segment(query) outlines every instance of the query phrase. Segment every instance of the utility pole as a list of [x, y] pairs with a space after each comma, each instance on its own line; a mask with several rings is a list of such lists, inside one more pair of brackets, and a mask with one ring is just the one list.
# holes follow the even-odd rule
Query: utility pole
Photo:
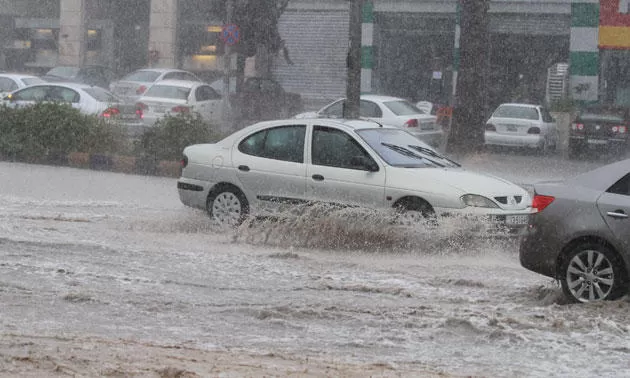
[[349, 30], [349, 49], [347, 59], [347, 79], [346, 100], [344, 105], [343, 116], [348, 119], [357, 119], [360, 115], [361, 68], [361, 50], [362, 28], [362, 15], [364, 0], [350, 0], [350, 7], [349, 11], [350, 15]]
[[[231, 57], [232, 49], [228, 43], [225, 43], [224, 50], [224, 69], [223, 92], [223, 102], [222, 117], [224, 121], [224, 124], [230, 124], [230, 132], [232, 128], [231, 123], [232, 121], [231, 117], [230, 94], [230, 80], [232, 65]], [[226, 5], [226, 17], [225, 24], [228, 25], [232, 23], [234, 7], [234, 0], [227, 0]]]

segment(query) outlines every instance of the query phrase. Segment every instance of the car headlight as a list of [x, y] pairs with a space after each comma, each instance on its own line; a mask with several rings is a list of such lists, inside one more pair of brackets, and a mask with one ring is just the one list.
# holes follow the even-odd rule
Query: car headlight
[[497, 204], [484, 196], [472, 194], [466, 194], [461, 197], [461, 201], [462, 201], [464, 205], [472, 207], [493, 208], [498, 208]]

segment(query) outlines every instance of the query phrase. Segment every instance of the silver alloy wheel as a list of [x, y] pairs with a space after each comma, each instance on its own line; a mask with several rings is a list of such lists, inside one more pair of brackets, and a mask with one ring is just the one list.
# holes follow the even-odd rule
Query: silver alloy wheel
[[240, 222], [242, 214], [242, 203], [236, 194], [229, 191], [225, 191], [218, 194], [214, 199], [212, 203], [212, 217], [221, 224], [232, 226], [237, 226]]
[[569, 290], [575, 299], [581, 302], [587, 302], [603, 300], [607, 299], [613, 290], [615, 280], [613, 268], [611, 261], [601, 252], [596, 250], [584, 250], [574, 256], [569, 263], [566, 272], [566, 282]]

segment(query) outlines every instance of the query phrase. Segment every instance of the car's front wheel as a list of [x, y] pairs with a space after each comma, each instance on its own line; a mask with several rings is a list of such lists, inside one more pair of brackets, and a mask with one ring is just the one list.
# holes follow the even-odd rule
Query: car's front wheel
[[210, 217], [222, 225], [235, 227], [241, 224], [245, 219], [249, 212], [249, 206], [246, 197], [241, 191], [234, 187], [228, 186], [216, 188], [209, 195], [207, 203], [207, 210]]
[[396, 213], [396, 223], [409, 226], [420, 223], [435, 225], [437, 225], [436, 215], [432, 206], [424, 200], [419, 198], [406, 198], [397, 202], [394, 206]]
[[564, 293], [572, 302], [588, 302], [617, 299], [626, 293], [624, 269], [618, 257], [609, 247], [596, 243], [583, 243], [578, 245], [569, 252], [560, 269], [560, 279]]

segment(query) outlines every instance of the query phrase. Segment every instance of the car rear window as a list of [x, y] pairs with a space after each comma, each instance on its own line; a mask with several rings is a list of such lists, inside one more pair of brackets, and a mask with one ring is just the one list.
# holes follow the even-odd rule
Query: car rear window
[[502, 105], [494, 112], [493, 117], [504, 118], [524, 119], [529, 120], [539, 120], [539, 114], [537, 109], [532, 107], [519, 106], [509, 105]]
[[145, 96], [150, 97], [166, 98], [173, 99], [184, 100], [188, 99], [191, 89], [191, 88], [182, 87], [178, 86], [166, 85], [154, 85], [146, 92]]
[[395, 115], [400, 116], [416, 114], [424, 114], [424, 112], [412, 104], [407, 101], [401, 100], [396, 101], [392, 101], [384, 102], [384, 105], [394, 113]]
[[75, 67], [55, 67], [48, 71], [46, 74], [47, 75], [60, 77], [69, 78], [75, 77], [78, 73], [79, 72], [79, 68]]
[[159, 72], [151, 71], [137, 71], [132, 73], [131, 73], [120, 80], [124, 81], [128, 81], [147, 82], [152, 82], [156, 81], [160, 74]]
[[22, 78], [21, 81], [27, 86], [45, 83], [45, 81], [39, 78], [35, 77], [31, 78]]
[[613, 108], [589, 108], [580, 112], [579, 117], [582, 121], [601, 121], [620, 122], [624, 122], [625, 116], [625, 109]]
[[109, 103], [118, 102], [118, 98], [111, 93], [101, 88], [97, 87], [92, 87], [90, 88], [85, 88], [84, 91], [99, 102], [105, 102]]

